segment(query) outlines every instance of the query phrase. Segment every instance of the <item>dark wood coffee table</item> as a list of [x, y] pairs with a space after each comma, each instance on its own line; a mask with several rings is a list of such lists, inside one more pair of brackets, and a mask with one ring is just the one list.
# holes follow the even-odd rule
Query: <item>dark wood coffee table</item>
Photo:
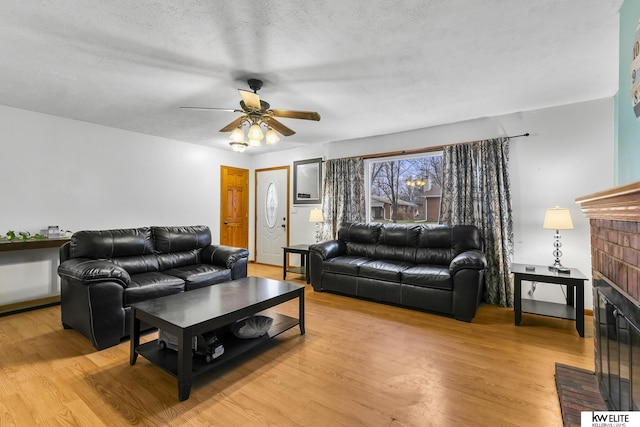
[[[130, 365], [134, 365], [139, 354], [176, 377], [178, 381], [178, 393], [180, 402], [188, 399], [191, 387], [192, 377], [210, 370], [231, 359], [275, 337], [285, 331], [299, 325], [302, 336], [305, 332], [304, 325], [304, 286], [276, 280], [254, 277], [249, 277], [138, 303], [131, 304], [131, 332]], [[270, 311], [266, 315], [273, 318], [273, 323], [267, 334], [255, 339], [238, 339], [230, 333], [221, 338], [225, 350], [223, 355], [208, 363], [203, 359], [192, 356], [192, 337], [225, 326], [274, 306], [299, 297], [299, 315], [298, 319]], [[140, 327], [141, 321], [165, 331], [177, 337], [178, 341], [178, 352], [167, 349], [161, 349], [156, 340], [140, 345]]]

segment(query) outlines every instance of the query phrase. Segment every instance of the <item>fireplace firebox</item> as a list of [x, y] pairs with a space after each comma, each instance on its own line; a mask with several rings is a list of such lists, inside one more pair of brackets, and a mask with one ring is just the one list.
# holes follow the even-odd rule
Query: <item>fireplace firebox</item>
[[629, 411], [636, 411], [640, 409], [640, 319], [638, 314], [640, 310], [623, 294], [603, 280], [594, 280], [594, 289], [595, 358], [596, 374], [601, 393], [610, 410]]

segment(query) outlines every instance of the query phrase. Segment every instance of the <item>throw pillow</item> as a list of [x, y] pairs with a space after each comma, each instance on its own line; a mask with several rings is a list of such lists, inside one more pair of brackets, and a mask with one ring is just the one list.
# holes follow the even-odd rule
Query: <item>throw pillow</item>
[[257, 338], [265, 334], [269, 329], [273, 323], [273, 319], [266, 316], [256, 315], [239, 321], [232, 325], [231, 329], [235, 336], [242, 339], [248, 339]]

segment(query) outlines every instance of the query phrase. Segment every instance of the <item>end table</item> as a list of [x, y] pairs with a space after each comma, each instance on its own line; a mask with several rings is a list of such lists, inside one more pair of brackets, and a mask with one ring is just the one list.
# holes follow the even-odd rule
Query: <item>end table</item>
[[[283, 249], [283, 280], [286, 280], [286, 276], [287, 272], [295, 273], [300, 274], [304, 276], [307, 284], [311, 283], [310, 282], [309, 271], [308, 259], [309, 253], [309, 244], [297, 244], [299, 245], [284, 246]], [[295, 253], [300, 255], [301, 263], [300, 261], [301, 267], [296, 267], [288, 268], [288, 258], [286, 254]]]
[[[569, 273], [561, 273], [548, 266], [519, 264], [515, 263], [510, 266], [514, 277], [514, 302], [515, 322], [516, 326], [520, 324], [523, 312], [575, 320], [577, 330], [580, 336], [584, 338], [584, 282], [588, 279], [577, 269], [571, 268]], [[567, 286], [566, 305], [562, 304], [527, 299], [522, 300], [521, 280], [554, 284]], [[575, 291], [575, 305], [574, 302], [574, 289]]]

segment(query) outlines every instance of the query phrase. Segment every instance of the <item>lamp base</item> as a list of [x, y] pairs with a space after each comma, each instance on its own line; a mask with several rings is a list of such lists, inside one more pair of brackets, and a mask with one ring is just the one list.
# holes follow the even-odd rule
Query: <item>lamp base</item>
[[554, 237], [554, 250], [552, 253], [555, 258], [554, 264], [548, 268], [553, 271], [565, 273], [569, 273], [571, 269], [564, 267], [561, 263], [560, 258], [562, 255], [562, 251], [559, 249], [562, 247], [561, 238], [559, 231], [560, 230], [556, 230], [556, 233]]

